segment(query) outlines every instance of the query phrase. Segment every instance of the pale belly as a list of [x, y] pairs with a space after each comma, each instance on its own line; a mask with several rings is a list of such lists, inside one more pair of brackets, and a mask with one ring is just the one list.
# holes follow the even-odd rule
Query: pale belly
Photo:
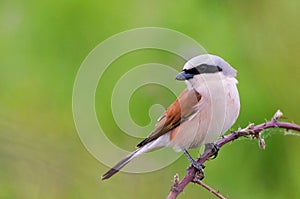
[[195, 148], [204, 144], [214, 142], [217, 138], [225, 133], [235, 122], [239, 114], [240, 107], [240, 103], [238, 91], [235, 84], [230, 84], [225, 86], [228, 88], [218, 92], [213, 95], [207, 95], [210, 97], [203, 97], [200, 101], [199, 105], [199, 109], [197, 113], [187, 121], [184, 122], [176, 129], [173, 131], [177, 131], [175, 135], [171, 141], [171, 145], [175, 150], [179, 151], [185, 149]]

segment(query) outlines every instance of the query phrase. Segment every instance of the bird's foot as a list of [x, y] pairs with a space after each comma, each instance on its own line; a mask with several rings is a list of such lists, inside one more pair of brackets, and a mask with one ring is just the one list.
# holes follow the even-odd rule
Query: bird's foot
[[204, 173], [204, 170], [205, 166], [204, 165], [199, 163], [196, 161], [192, 163], [192, 166], [196, 169], [201, 173]]
[[205, 175], [203, 171], [201, 172], [197, 171], [195, 174], [195, 176], [193, 180], [193, 182], [198, 182], [204, 179]]
[[203, 155], [204, 155], [211, 152], [211, 151], [213, 152], [211, 156], [210, 157], [211, 159], [215, 159], [218, 155], [218, 153], [220, 149], [220, 147], [214, 143], [207, 143], [209, 144], [205, 144], [205, 149]]
[[190, 161], [192, 167], [193, 167], [199, 171], [199, 172], [203, 173], [204, 176], [204, 172], [203, 170], [205, 167], [203, 164], [199, 163], [191, 157], [191, 156], [186, 149], [185, 151], [184, 149], [184, 153], [189, 161]]

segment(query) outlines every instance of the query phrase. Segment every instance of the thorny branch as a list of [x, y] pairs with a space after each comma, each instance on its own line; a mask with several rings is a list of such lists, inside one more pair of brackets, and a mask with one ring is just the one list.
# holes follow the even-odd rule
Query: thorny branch
[[[282, 113], [279, 109], [273, 117], [271, 121], [267, 121], [264, 123], [258, 125], [250, 124], [246, 128], [242, 129], [238, 129], [238, 131], [234, 131], [220, 139], [214, 144], [220, 148], [224, 145], [237, 139], [241, 137], [248, 137], [258, 139], [260, 148], [265, 149], [265, 142], [263, 138], [261, 138], [261, 132], [266, 129], [273, 128], [282, 128], [287, 130], [291, 130], [300, 131], [300, 126], [296, 124], [292, 123], [277, 121], [282, 117]], [[226, 199], [226, 197], [222, 196], [219, 192], [210, 187], [201, 181], [204, 177], [203, 174], [199, 173], [194, 167], [190, 167], [187, 169], [187, 173], [179, 183], [179, 178], [177, 174], [174, 177], [174, 182], [170, 192], [166, 199], [175, 199], [184, 189], [190, 182], [196, 183], [207, 189], [217, 197], [221, 199]], [[200, 156], [197, 160], [198, 163], [202, 164], [208, 160], [214, 153], [213, 148], [211, 150]]]

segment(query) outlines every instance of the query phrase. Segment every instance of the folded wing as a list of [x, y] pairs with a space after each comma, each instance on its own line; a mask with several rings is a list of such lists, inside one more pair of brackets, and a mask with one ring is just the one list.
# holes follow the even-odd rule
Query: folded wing
[[201, 95], [197, 92], [193, 90], [191, 90], [185, 89], [176, 100], [174, 103], [169, 106], [163, 115], [159, 118], [158, 122], [155, 127], [151, 134], [145, 139], [136, 146], [139, 148], [156, 139], [162, 135], [172, 130], [178, 126], [181, 123], [187, 120], [198, 111], [198, 107], [197, 105], [198, 103], [201, 99]]

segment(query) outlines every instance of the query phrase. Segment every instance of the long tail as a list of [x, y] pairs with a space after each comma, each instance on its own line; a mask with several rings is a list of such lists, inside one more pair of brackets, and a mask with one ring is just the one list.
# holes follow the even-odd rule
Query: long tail
[[112, 168], [102, 176], [102, 180], [108, 179], [109, 178], [115, 174], [133, 159], [138, 156], [142, 154], [146, 153], [155, 149], [157, 149], [163, 147], [168, 146], [170, 141], [169, 140], [169, 134], [165, 134], [154, 140], [138, 148], [123, 159], [119, 162]]
[[[115, 174], [121, 170], [119, 169], [121, 169], [133, 159], [139, 155], [143, 153], [141, 150], [143, 148], [137, 148], [136, 150], [131, 153], [119, 162], [112, 168], [102, 176], [102, 180], [108, 179], [109, 178]], [[141, 151], [142, 153], [140, 153]]]

